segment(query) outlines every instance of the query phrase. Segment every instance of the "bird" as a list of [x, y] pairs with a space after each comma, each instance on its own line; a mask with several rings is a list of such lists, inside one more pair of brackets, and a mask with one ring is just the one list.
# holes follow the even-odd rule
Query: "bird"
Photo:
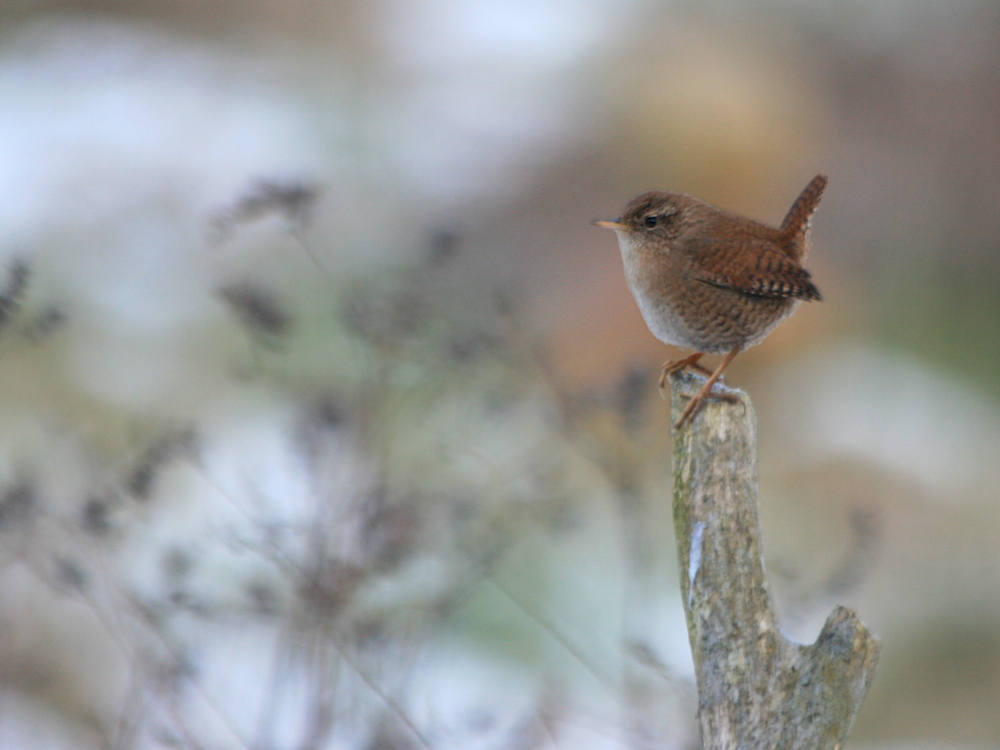
[[[778, 324], [791, 315], [802, 301], [818, 301], [823, 298], [802, 263], [810, 250], [809, 225], [829, 179], [820, 173], [801, 191], [778, 228], [713, 207], [689, 194], [652, 190], [631, 199], [618, 219], [593, 221], [594, 225], [616, 232], [627, 284], [652, 335], [667, 344], [694, 350], [692, 355], [664, 364], [659, 381], [661, 396], [669, 374], [689, 367], [709, 375], [700, 390], [693, 396], [675, 424], [676, 429], [693, 418], [719, 378], [738, 353], [760, 343]], [[720, 364], [712, 371], [698, 363], [705, 354], [725, 354]]]

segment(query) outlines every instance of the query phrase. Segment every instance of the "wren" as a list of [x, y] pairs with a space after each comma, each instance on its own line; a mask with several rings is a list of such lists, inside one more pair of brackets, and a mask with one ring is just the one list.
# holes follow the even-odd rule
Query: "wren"
[[[662, 342], [696, 351], [691, 356], [664, 364], [659, 383], [661, 394], [669, 374], [691, 366], [710, 375], [682, 413], [675, 428], [691, 419], [724, 371], [738, 353], [761, 342], [783, 319], [791, 315], [802, 300], [821, 300], [821, 295], [801, 263], [808, 253], [810, 221], [827, 183], [827, 176], [819, 174], [803, 189], [778, 229], [713, 207], [686, 194], [657, 191], [643, 193], [629, 202], [619, 219], [593, 223], [616, 231], [627, 283], [651, 332]], [[698, 364], [705, 353], [726, 354], [713, 372]]]

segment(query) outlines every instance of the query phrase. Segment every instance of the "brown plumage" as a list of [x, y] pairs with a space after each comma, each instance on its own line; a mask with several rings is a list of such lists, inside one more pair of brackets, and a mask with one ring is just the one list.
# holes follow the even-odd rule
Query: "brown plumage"
[[735, 354], [761, 342], [771, 330], [794, 311], [800, 301], [822, 299], [808, 272], [800, 264], [809, 251], [809, 223], [827, 182], [826, 175], [817, 175], [797, 198], [778, 229], [715, 208], [689, 195], [657, 191], [645, 193], [631, 200], [618, 220], [594, 222], [617, 232], [627, 283], [651, 332], [665, 343], [695, 350], [695, 354], [664, 366], [660, 382], [661, 390], [669, 373], [690, 366], [702, 369], [697, 362], [706, 352], [727, 354], [684, 411], [676, 426], [691, 418]]

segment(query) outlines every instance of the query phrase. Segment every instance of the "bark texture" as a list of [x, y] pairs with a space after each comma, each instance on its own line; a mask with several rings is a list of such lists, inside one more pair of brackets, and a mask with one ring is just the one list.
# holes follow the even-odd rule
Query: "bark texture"
[[[761, 558], [756, 459], [756, 427], [753, 409], [745, 392], [729, 391], [739, 402], [707, 400], [698, 414], [673, 434], [674, 509], [684, 604], [697, 681], [703, 750], [836, 749], [842, 747], [873, 677], [881, 645], [849, 608], [839, 606], [831, 613], [814, 645], [802, 645], [789, 641], [778, 630]], [[671, 376], [671, 408], [674, 422], [703, 380], [685, 371]]]

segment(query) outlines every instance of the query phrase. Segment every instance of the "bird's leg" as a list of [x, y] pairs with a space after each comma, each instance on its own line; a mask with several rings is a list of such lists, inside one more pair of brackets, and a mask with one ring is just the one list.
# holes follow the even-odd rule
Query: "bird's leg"
[[705, 354], [697, 352], [689, 356], [678, 360], [669, 361], [663, 365], [658, 383], [658, 388], [661, 398], [665, 398], [664, 393], [667, 379], [669, 375], [689, 367], [699, 370], [708, 375], [712, 375], [711, 371], [698, 363], [700, 359]]
[[[674, 428], [679, 428], [695, 414], [700, 407], [702, 402], [710, 393], [712, 388], [725, 369], [740, 351], [740, 347], [736, 347], [726, 355], [716, 369], [709, 377], [698, 392], [693, 396], [676, 423]], [[725, 397], [729, 400], [734, 397]]]

